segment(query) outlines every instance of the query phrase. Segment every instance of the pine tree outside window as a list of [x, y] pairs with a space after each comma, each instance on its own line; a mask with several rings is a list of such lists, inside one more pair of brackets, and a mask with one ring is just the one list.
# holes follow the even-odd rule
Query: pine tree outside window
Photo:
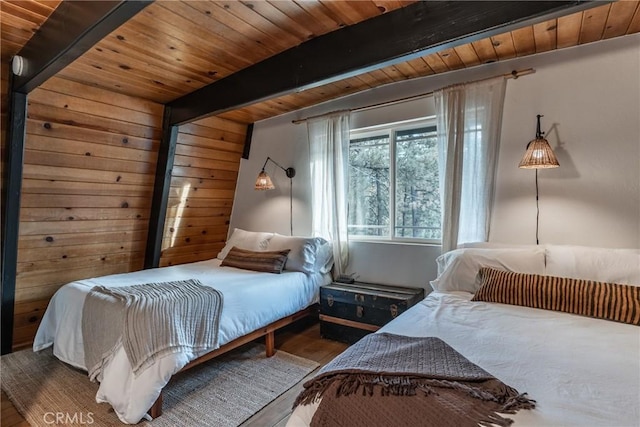
[[349, 237], [355, 239], [405, 241], [414, 241], [424, 243], [439, 243], [441, 239], [441, 217], [438, 170], [438, 157], [435, 118], [417, 120], [363, 129], [352, 130], [349, 151], [349, 204], [348, 227]]

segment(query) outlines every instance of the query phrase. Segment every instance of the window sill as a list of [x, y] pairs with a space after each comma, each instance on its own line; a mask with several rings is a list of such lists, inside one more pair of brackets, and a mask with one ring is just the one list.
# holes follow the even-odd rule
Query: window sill
[[423, 242], [412, 240], [397, 240], [377, 239], [357, 238], [353, 238], [349, 237], [349, 242], [358, 243], [372, 244], [395, 245], [408, 246], [431, 247], [441, 247], [441, 242], [435, 242], [429, 241]]

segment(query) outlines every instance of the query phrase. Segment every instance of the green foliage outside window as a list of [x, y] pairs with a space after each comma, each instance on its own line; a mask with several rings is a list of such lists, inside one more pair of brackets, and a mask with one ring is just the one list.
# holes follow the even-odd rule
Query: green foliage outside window
[[388, 129], [376, 134], [352, 139], [350, 143], [349, 158], [350, 169], [349, 188], [349, 234], [354, 237], [366, 237], [396, 239], [415, 239], [437, 241], [441, 239], [441, 223], [437, 148], [435, 126], [423, 126], [418, 128], [398, 130]]

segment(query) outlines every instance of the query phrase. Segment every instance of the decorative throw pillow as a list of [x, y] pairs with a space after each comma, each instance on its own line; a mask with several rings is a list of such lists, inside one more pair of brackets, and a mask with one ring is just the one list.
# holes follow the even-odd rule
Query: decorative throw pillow
[[241, 249], [233, 247], [221, 263], [221, 266], [228, 266], [242, 269], [279, 274], [281, 273], [287, 260], [289, 250], [275, 251], [253, 251]]
[[483, 267], [480, 271], [481, 286], [471, 301], [480, 301], [493, 302], [559, 311], [636, 325], [640, 325], [640, 287], [636, 286], [592, 281], [588, 280], [512, 272]]

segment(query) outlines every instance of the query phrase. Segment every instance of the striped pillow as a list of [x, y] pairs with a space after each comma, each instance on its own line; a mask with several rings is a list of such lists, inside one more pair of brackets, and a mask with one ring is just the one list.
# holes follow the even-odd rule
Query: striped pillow
[[240, 249], [234, 246], [231, 249], [221, 263], [221, 266], [228, 266], [242, 269], [279, 274], [281, 273], [287, 260], [289, 249], [277, 251], [255, 251]]
[[480, 301], [493, 302], [559, 311], [636, 325], [640, 325], [640, 286], [617, 284], [578, 279], [512, 272], [483, 267], [479, 272], [481, 287], [475, 294], [471, 301]]

